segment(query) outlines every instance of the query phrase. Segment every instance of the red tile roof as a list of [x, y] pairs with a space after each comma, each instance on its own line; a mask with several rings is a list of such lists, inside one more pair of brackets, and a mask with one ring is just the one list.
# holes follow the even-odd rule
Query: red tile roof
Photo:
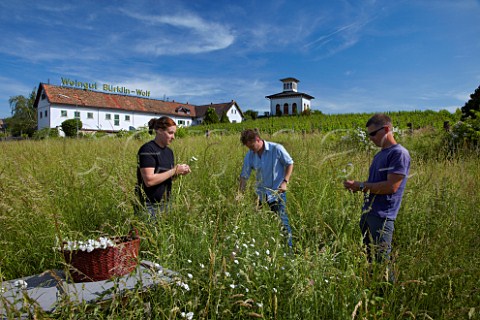
[[[114, 109], [170, 115], [194, 117], [199, 117], [196, 113], [196, 106], [172, 101], [172, 102], [132, 96], [99, 92], [75, 88], [57, 86], [41, 83], [39, 87], [35, 103], [35, 108], [38, 104], [39, 96], [43, 89], [50, 104], [58, 104], [87, 107], [97, 108]], [[176, 112], [182, 107], [190, 110], [190, 114]]]

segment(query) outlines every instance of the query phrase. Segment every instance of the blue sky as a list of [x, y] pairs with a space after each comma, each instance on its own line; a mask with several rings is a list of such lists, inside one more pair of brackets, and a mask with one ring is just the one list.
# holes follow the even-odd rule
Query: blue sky
[[269, 101], [264, 97], [282, 91], [281, 78], [294, 77], [300, 80], [298, 89], [315, 97], [311, 107], [326, 113], [454, 109], [462, 107], [480, 83], [480, 2], [476, 0], [350, 0], [336, 1], [316, 0], [208, 1], [204, 0], [150, 1], [66, 1], [48, 0], [26, 1], [0, 0], [0, 118], [11, 116], [8, 98], [18, 95], [27, 95], [42, 82], [60, 85], [62, 77], [85, 82], [139, 88], [151, 91], [151, 97], [195, 104], [221, 103], [236, 99], [242, 110], [253, 109], [261, 112], [269, 110]]

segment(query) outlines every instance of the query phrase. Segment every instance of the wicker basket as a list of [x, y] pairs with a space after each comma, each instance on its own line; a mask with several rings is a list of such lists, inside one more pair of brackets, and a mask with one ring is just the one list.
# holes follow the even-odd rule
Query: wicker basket
[[65, 260], [70, 266], [70, 273], [74, 282], [86, 282], [106, 280], [116, 276], [122, 276], [131, 272], [136, 268], [138, 261], [138, 257], [140, 245], [140, 239], [136, 233], [128, 236], [118, 237], [112, 239], [116, 245], [105, 249], [96, 249], [90, 252], [78, 250], [70, 251], [63, 251]]

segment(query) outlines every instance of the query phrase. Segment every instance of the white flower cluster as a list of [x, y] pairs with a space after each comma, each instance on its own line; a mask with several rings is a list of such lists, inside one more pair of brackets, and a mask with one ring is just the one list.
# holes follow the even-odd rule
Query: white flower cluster
[[187, 291], [190, 291], [189, 285], [181, 281], [177, 281], [176, 284], [178, 286], [182, 288]]
[[70, 251], [80, 250], [81, 251], [91, 252], [95, 249], [105, 249], [109, 247], [114, 247], [116, 243], [110, 239], [101, 236], [98, 240], [90, 239], [83, 241], [76, 241], [66, 240], [63, 245], [63, 250]]
[[189, 313], [182, 312], [181, 314], [182, 318], [186, 318], [188, 320], [192, 320], [194, 316], [194, 313], [192, 312], [187, 312]]

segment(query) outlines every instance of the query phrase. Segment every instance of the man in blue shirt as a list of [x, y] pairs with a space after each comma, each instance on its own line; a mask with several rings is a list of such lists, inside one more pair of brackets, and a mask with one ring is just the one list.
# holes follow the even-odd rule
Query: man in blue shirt
[[282, 222], [288, 237], [288, 245], [292, 248], [292, 233], [288, 217], [286, 213], [286, 196], [287, 186], [293, 170], [293, 160], [289, 154], [282, 145], [275, 143], [262, 140], [256, 131], [249, 129], [243, 131], [241, 135], [241, 143], [250, 149], [245, 156], [240, 179], [240, 183], [239, 190], [243, 193], [252, 170], [256, 171], [256, 192], [258, 196], [259, 203], [268, 203], [270, 209], [278, 214]]
[[[351, 180], [344, 181], [344, 187], [348, 190], [355, 192], [360, 191], [364, 193], [365, 200], [363, 205], [360, 226], [363, 236], [363, 241], [366, 246], [369, 261], [372, 261], [373, 254], [378, 262], [389, 260], [394, 229], [394, 223], [400, 207], [410, 167], [410, 156], [408, 151], [395, 141], [391, 119], [383, 114], [376, 114], [368, 120], [366, 126], [369, 137], [373, 143], [382, 149], [375, 156], [370, 167], [368, 180], [363, 182]], [[391, 272], [389, 281], [394, 281]]]

